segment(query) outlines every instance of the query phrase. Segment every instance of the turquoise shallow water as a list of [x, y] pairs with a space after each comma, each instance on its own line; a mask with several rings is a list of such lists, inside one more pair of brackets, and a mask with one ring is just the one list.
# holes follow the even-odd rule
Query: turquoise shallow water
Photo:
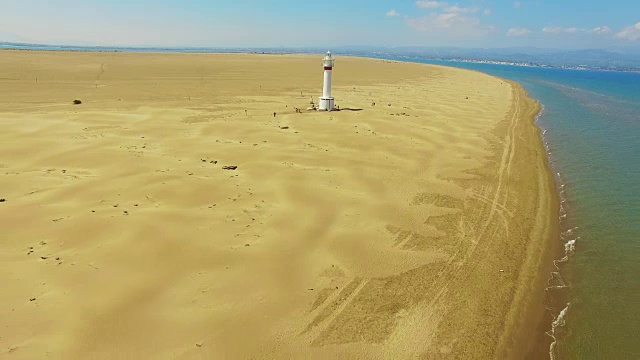
[[567, 260], [556, 262], [559, 270], [550, 283], [548, 305], [556, 321], [549, 325], [549, 334], [557, 339], [550, 356], [559, 359], [640, 359], [640, 73], [629, 73], [569, 70], [466, 63], [442, 62], [439, 64], [473, 69], [520, 82], [532, 96], [540, 101], [544, 108], [539, 120], [552, 167], [555, 171], [562, 202], [562, 237], [568, 256]]

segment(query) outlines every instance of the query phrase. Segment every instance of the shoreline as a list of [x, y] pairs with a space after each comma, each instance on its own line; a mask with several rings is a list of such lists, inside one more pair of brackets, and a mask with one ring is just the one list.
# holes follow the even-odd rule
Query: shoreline
[[[540, 105], [518, 84], [472, 70], [375, 58], [340, 57], [335, 93], [342, 107], [359, 108], [364, 111], [297, 114], [292, 107], [303, 107], [317, 91], [317, 57], [300, 55], [265, 58], [260, 54], [86, 53], [74, 56], [53, 51], [15, 56], [7, 61], [6, 99], [0, 114], [7, 126], [5, 148], [21, 156], [2, 166], [13, 168], [8, 205], [33, 214], [35, 232], [25, 233], [18, 227], [8, 225], [10, 262], [29, 279], [38, 273], [32, 262], [21, 257], [25, 242], [50, 233], [64, 260], [98, 265], [83, 277], [103, 276], [86, 294], [97, 303], [95, 323], [102, 325], [93, 338], [75, 331], [90, 325], [72, 306], [66, 310], [79, 324], [61, 323], [61, 332], [73, 340], [95, 342], [106, 353], [136, 348], [126, 341], [134, 335], [145, 345], [154, 331], [171, 352], [200, 335], [192, 324], [222, 327], [229, 332], [211, 335], [205, 341], [236, 355], [294, 356], [408, 356], [407, 350], [433, 356], [469, 354], [486, 357], [540, 354], [540, 337], [545, 337], [544, 290], [552, 262], [558, 199], [539, 128], [534, 121]], [[70, 282], [78, 270], [63, 266], [47, 275], [50, 286], [39, 303], [55, 311], [57, 305], [74, 303], [61, 292], [79, 295], [80, 290]], [[182, 332], [180, 337], [141, 325], [137, 314], [146, 311], [189, 314], [183, 322], [164, 321]], [[150, 283], [160, 294], [170, 290], [186, 299], [205, 303], [207, 315], [192, 301], [179, 302], [157, 295], [132, 300], [129, 292], [147, 291]], [[165, 251], [142, 262], [126, 256], [113, 260], [99, 249], [105, 244], [116, 253]], [[149, 224], [169, 225], [167, 234], [152, 233], [162, 241], [145, 243], [146, 235], [112, 238], [109, 233], [147, 234]], [[272, 332], [275, 338], [257, 338], [242, 349], [227, 344], [245, 343], [248, 322], [253, 333]], [[236, 176], [211, 170], [214, 160], [240, 165]], [[15, 283], [17, 297], [6, 298], [20, 306], [27, 285]], [[92, 355], [79, 348], [55, 344], [68, 355]], [[51, 341], [42, 331], [27, 339], [40, 346]], [[80, 230], [88, 227], [106, 229], [89, 240]], [[122, 290], [103, 274], [121, 273]], [[109, 319], [125, 311], [132, 319], [119, 324]], [[81, 97], [84, 105], [70, 108], [62, 102]], [[76, 157], [77, 148], [90, 158], [109, 159], [103, 163]], [[50, 110], [32, 112], [34, 98]], [[31, 183], [47, 189], [40, 195], [31, 195]], [[48, 175], [56, 167], [64, 167], [64, 176]], [[119, 335], [105, 340], [100, 333], [109, 330]], [[213, 296], [190, 295], [201, 287]], [[7, 206], [7, 218], [22, 221]], [[128, 270], [144, 266], [144, 277]], [[26, 122], [35, 128], [28, 134], [22, 130]], [[67, 142], [51, 142], [51, 136], [66, 138]], [[131, 189], [122, 194], [122, 177]], [[197, 190], [193, 194], [182, 187], [185, 183]], [[57, 313], [44, 313], [45, 318], [56, 319]], [[38, 152], [50, 143], [49, 154]], [[27, 57], [32, 67], [20, 66]], [[202, 258], [203, 249], [214, 261]], [[22, 323], [16, 312], [13, 325]], [[19, 144], [34, 142], [29, 150]], [[38, 127], [51, 126], [53, 134]], [[23, 305], [20, 314], [30, 314]]]
[[[549, 358], [549, 348], [553, 340], [549, 338], [548, 332], [552, 325], [555, 315], [550, 312], [546, 305], [548, 298], [547, 290], [552, 272], [555, 271], [555, 262], [562, 253], [561, 231], [559, 221], [560, 201], [559, 190], [544, 142], [543, 131], [536, 123], [543, 110], [542, 105], [528, 94], [522, 85], [515, 81], [507, 80], [512, 84], [520, 97], [531, 104], [532, 110], [522, 116], [529, 128], [528, 140], [532, 142], [537, 154], [542, 154], [537, 158], [538, 182], [543, 192], [542, 197], [547, 197], [542, 201], [548, 204], [548, 215], [541, 215], [547, 218], [548, 227], [541, 232], [542, 249], [537, 249], [540, 253], [539, 266], [533, 266], [537, 270], [532, 280], [531, 296], [523, 300], [524, 318], [519, 320], [520, 325], [514, 332], [514, 348], [525, 350], [520, 353], [511, 354], [507, 350], [506, 355], [515, 355], [520, 358]], [[525, 287], [531, 280], [523, 280], [520, 285]], [[527, 331], [533, 325], [534, 331]]]
[[[570, 222], [567, 218], [568, 211], [565, 206], [566, 197], [564, 194], [564, 188], [566, 184], [563, 180], [559, 169], [555, 168], [549, 147], [549, 143], [544, 138], [547, 129], [544, 129], [541, 133], [550, 168], [556, 185], [556, 190], [558, 194], [559, 208], [559, 219], [558, 223], [559, 241], [560, 244], [557, 250], [557, 254], [553, 260], [553, 266], [547, 283], [545, 305], [548, 314], [551, 318], [551, 327], [547, 327], [546, 334], [550, 340], [550, 345], [548, 351], [548, 355], [551, 360], [555, 359], [557, 355], [557, 344], [565, 338], [556, 333], [557, 330], [566, 326], [565, 319], [568, 311], [571, 306], [572, 294], [569, 293], [570, 286], [565, 278], [563, 277], [562, 266], [569, 261], [574, 252], [575, 240], [575, 231], [577, 227], [572, 226]], [[567, 235], [573, 235], [568, 238]]]

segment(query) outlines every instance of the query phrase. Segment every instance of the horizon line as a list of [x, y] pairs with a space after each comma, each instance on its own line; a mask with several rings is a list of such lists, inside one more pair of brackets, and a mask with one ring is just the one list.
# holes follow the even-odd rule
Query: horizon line
[[338, 48], [362, 48], [385, 49], [419, 48], [426, 49], [458, 49], [473, 50], [475, 49], [492, 50], [525, 49], [548, 50], [563, 51], [606, 50], [614, 48], [635, 49], [640, 51], [640, 46], [615, 46], [604, 48], [572, 48], [572, 49], [548, 47], [526, 46], [496, 47], [476, 47], [454, 46], [403, 45], [346, 45], [324, 46], [291, 45], [265, 46], [177, 46], [155, 45], [86, 45], [55, 43], [22, 42], [8, 41], [0, 41], [0, 45], [36, 46], [41, 47], [64, 47], [87, 48], [131, 49], [231, 49], [315, 49]]

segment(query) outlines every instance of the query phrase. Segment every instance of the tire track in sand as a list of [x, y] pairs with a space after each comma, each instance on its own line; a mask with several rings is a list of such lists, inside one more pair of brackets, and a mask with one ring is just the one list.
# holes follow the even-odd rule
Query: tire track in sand
[[368, 284], [369, 280], [356, 277], [352, 279], [346, 287], [339, 292], [337, 292], [325, 300], [323, 304], [314, 311], [316, 314], [306, 327], [300, 334], [301, 335], [309, 334], [310, 337], [315, 340], [319, 338], [321, 333], [323, 333], [330, 324], [338, 317], [340, 313], [346, 309], [349, 305], [357, 296], [364, 287]]
[[[486, 194], [475, 194], [471, 197], [478, 199], [481, 203], [492, 206], [482, 223], [481, 230], [475, 237], [475, 241], [471, 241], [470, 247], [464, 252], [460, 250], [454, 254], [444, 266], [440, 273], [439, 279], [445, 280], [442, 284], [433, 284], [439, 287], [439, 288], [429, 305], [434, 306], [446, 294], [449, 287], [457, 278], [463, 267], [468, 266], [472, 266], [470, 262], [478, 246], [489, 246], [493, 241], [493, 235], [485, 242], [481, 242], [485, 236], [487, 229], [494, 219], [496, 215], [501, 218], [506, 235], [509, 231], [508, 221], [504, 213], [508, 213], [505, 206], [507, 199], [507, 191], [503, 189], [505, 186], [505, 179], [509, 174], [515, 151], [515, 131], [521, 111], [520, 99], [515, 93], [516, 89], [512, 87], [512, 92], [515, 97], [514, 104], [510, 113], [509, 125], [504, 139], [504, 143], [500, 165], [497, 172], [497, 183], [494, 187], [488, 188], [483, 192]], [[504, 201], [500, 202], [500, 199], [504, 192]], [[495, 187], [495, 191], [491, 190]]]

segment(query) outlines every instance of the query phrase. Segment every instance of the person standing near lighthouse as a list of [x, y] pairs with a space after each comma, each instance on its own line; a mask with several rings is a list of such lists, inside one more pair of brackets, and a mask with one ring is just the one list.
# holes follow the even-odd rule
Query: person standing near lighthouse
[[334, 99], [331, 95], [332, 71], [334, 64], [334, 60], [330, 52], [328, 52], [323, 60], [324, 70], [323, 94], [319, 101], [319, 110], [326, 111], [330, 111], [334, 110]]

